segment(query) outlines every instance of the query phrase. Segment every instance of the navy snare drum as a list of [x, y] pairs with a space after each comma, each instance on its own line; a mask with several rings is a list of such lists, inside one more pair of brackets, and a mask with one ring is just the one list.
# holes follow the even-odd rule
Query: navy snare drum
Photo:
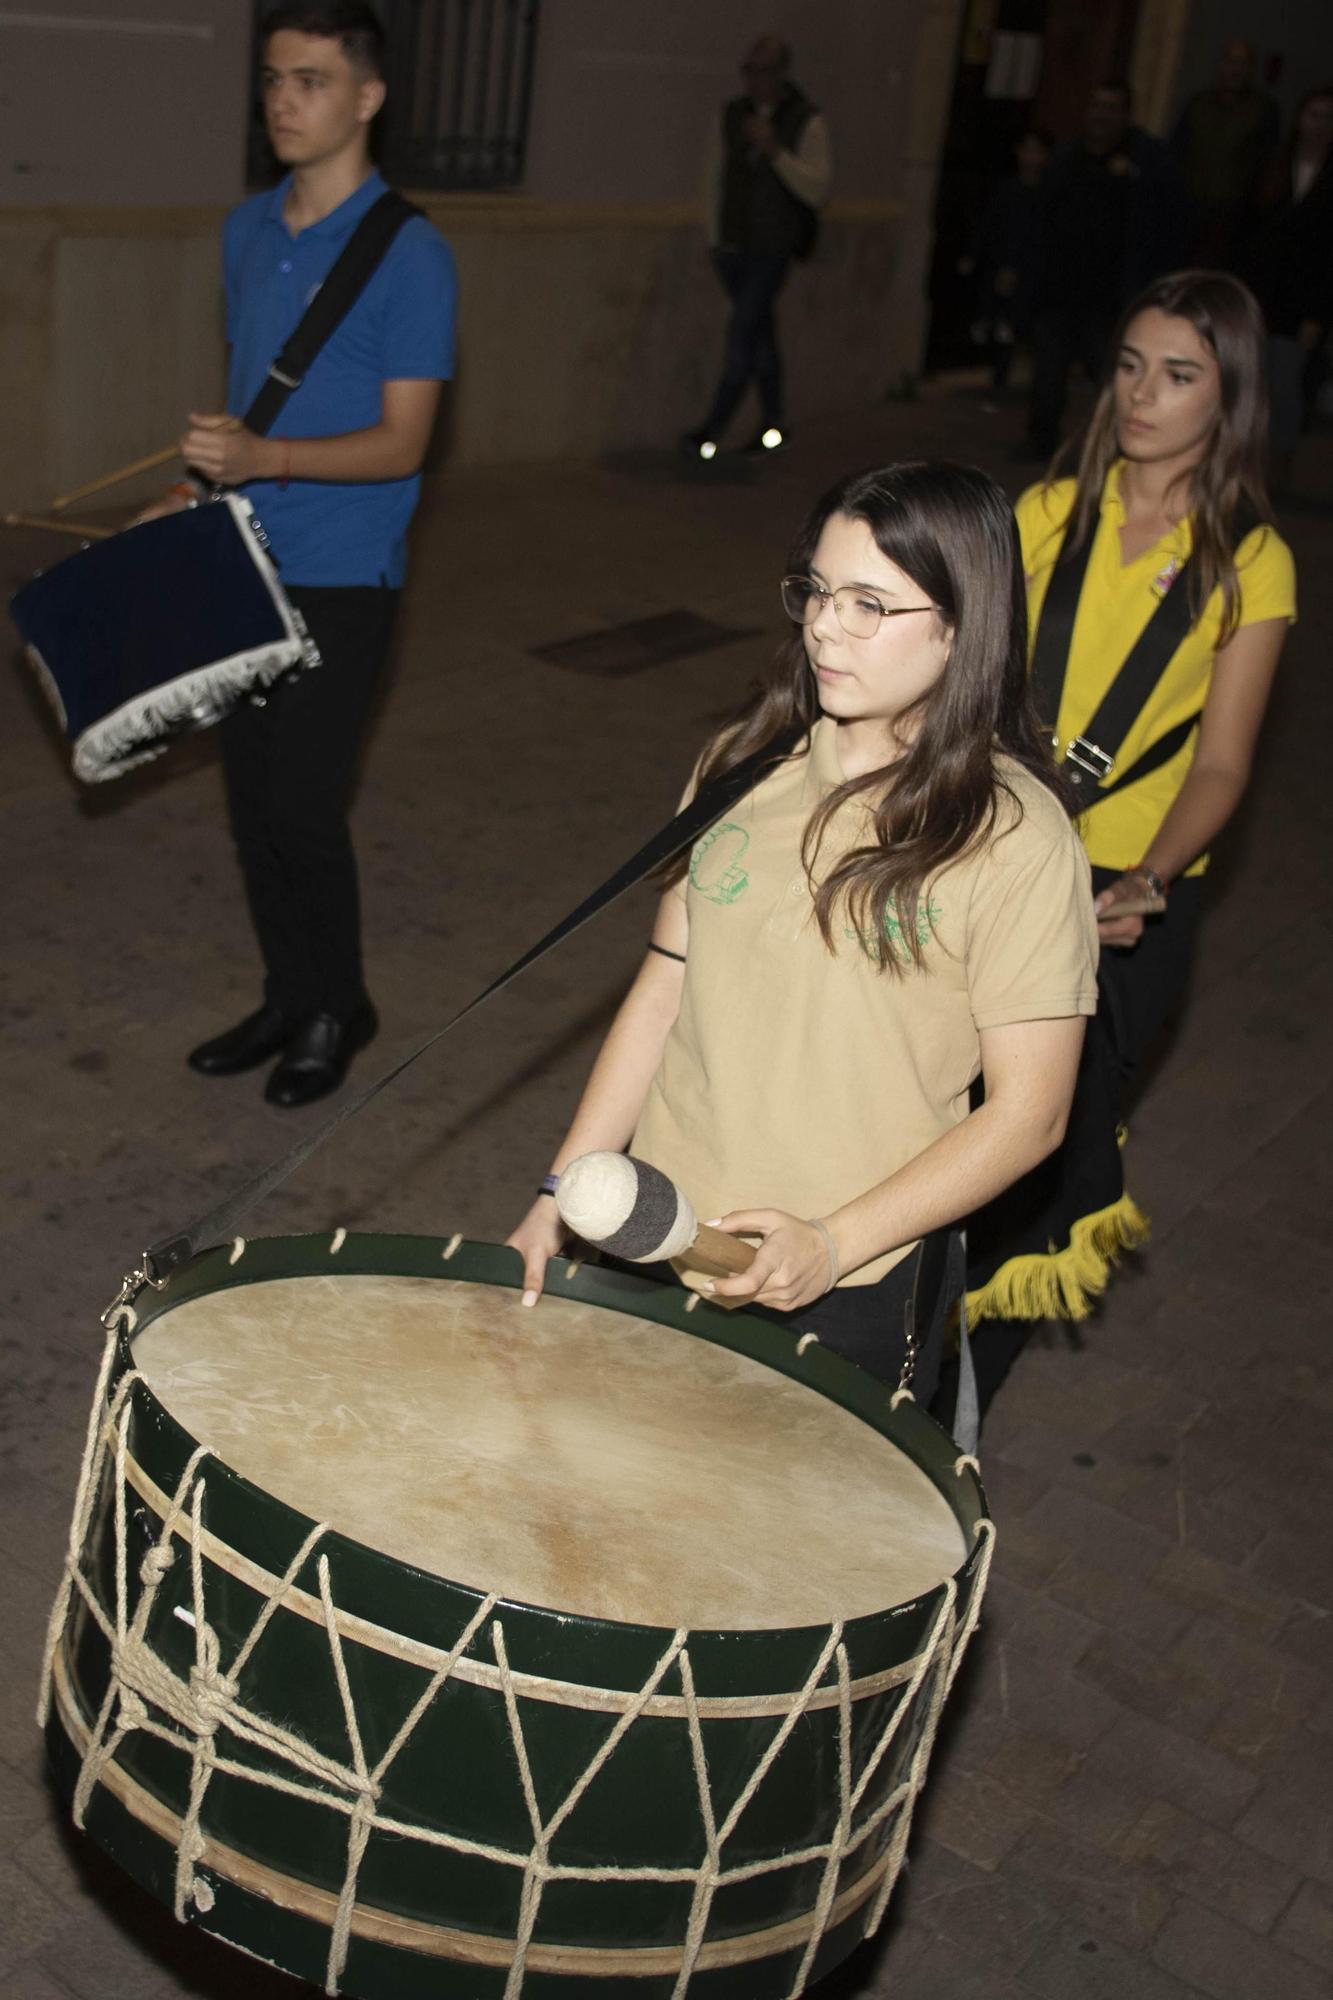
[[262, 528], [245, 498], [234, 494], [139, 525], [92, 544], [32, 579], [12, 600], [11, 613], [71, 744], [75, 774], [87, 782], [109, 779], [160, 754], [174, 737], [218, 722], [241, 698], [320, 661], [301, 618], [282, 590]]

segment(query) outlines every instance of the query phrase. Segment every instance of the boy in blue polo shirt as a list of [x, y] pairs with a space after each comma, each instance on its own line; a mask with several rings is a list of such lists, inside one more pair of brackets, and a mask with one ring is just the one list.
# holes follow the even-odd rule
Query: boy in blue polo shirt
[[282, 581], [318, 646], [323, 665], [256, 703], [242, 703], [221, 726], [230, 819], [267, 978], [260, 1009], [190, 1054], [190, 1065], [206, 1075], [234, 1075], [278, 1056], [264, 1095], [284, 1108], [306, 1104], [336, 1088], [378, 1024], [362, 975], [357, 875], [347, 818], [359, 741], [387, 652], [405, 566], [405, 542], [443, 381], [452, 373], [457, 278], [448, 246], [424, 217], [407, 221], [356, 303], [326, 343], [266, 437], [235, 425], [360, 219], [386, 186], [368, 158], [369, 128], [384, 99], [382, 28], [369, 5], [308, 2], [278, 7], [266, 20], [262, 82], [268, 134], [287, 177], [228, 215], [223, 238], [229, 365], [228, 413], [192, 414], [180, 445], [186, 464], [212, 483], [245, 489], [269, 537]]

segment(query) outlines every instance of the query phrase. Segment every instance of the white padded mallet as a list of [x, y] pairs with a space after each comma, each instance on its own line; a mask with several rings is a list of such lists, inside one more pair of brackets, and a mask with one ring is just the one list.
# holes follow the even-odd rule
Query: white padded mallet
[[692, 1252], [702, 1261], [726, 1272], [739, 1273], [748, 1269], [755, 1255], [754, 1246], [700, 1221], [687, 1197], [669, 1178], [647, 1163], [621, 1153], [598, 1151], [583, 1155], [566, 1166], [556, 1182], [555, 1201], [563, 1220], [579, 1237], [617, 1257], [633, 1262], [656, 1262]]

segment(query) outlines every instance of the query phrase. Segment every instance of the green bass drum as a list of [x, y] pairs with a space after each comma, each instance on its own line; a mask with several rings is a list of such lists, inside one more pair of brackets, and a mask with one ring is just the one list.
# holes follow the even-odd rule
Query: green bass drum
[[51, 1760], [78, 1824], [181, 1919], [333, 1993], [383, 2000], [783, 2000], [828, 1971], [880, 1920], [901, 1860], [941, 1706], [978, 1613], [993, 1537], [975, 1467], [915, 1405], [804, 1338], [640, 1278], [556, 1262], [537, 1309], [520, 1307], [514, 1254], [488, 1245], [337, 1234], [254, 1241], [207, 1252], [115, 1316], [97, 1391], [65, 1575], [52, 1620], [45, 1702]]

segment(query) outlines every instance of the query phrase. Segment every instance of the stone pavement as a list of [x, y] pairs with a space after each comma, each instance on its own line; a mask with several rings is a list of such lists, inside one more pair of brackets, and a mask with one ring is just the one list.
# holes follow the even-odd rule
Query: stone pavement
[[[1333, 1573], [1329, 1555], [1331, 1077], [1330, 688], [1323, 636], [1333, 615], [1333, 451], [1317, 439], [1305, 454], [1303, 502], [1288, 514], [1303, 598], [1253, 796], [1218, 865], [1188, 1029], [1157, 1075], [1132, 1131], [1131, 1182], [1155, 1218], [1155, 1241], [1089, 1328], [1032, 1343], [991, 1416], [982, 1458], [1001, 1538], [983, 1629], [960, 1681], [887, 1932], [821, 1990], [825, 2000], [1317, 2000], [1333, 1975], [1333, 1809], [1329, 1806]], [[44, 1621], [58, 1572], [105, 1302], [134, 1253], [278, 1151], [302, 1126], [263, 1106], [253, 1079], [211, 1085], [184, 1070], [182, 1051], [252, 1003], [253, 971], [218, 802], [214, 746], [191, 744], [141, 778], [78, 794], [19, 665], [0, 679], [0, 777], [8, 905], [0, 1080], [5, 1122], [4, 1394], [0, 1430], [6, 1599], [0, 1631], [0, 1992], [10, 2000], [278, 1999], [301, 1989], [174, 1924], [65, 1826], [48, 1793], [32, 1714]], [[423, 511], [396, 681], [371, 751], [358, 811], [374, 987], [386, 1025], [372, 1060], [385, 1065], [483, 983], [666, 814], [697, 743], [736, 700], [778, 630], [775, 586], [788, 534], [819, 485], [853, 464], [919, 453], [983, 459], [1019, 485], [1001, 450], [1011, 426], [964, 396], [939, 394], [809, 434], [756, 477], [686, 478], [664, 461], [442, 477]], [[267, 1204], [254, 1226], [265, 1232], [340, 1224], [500, 1238], [523, 1207], [643, 938], [643, 896], [614, 911], [450, 1039]], [[529, 649], [680, 607], [759, 637], [621, 676], [580, 675]], [[48, 540], [6, 538], [6, 581], [53, 557]]]

